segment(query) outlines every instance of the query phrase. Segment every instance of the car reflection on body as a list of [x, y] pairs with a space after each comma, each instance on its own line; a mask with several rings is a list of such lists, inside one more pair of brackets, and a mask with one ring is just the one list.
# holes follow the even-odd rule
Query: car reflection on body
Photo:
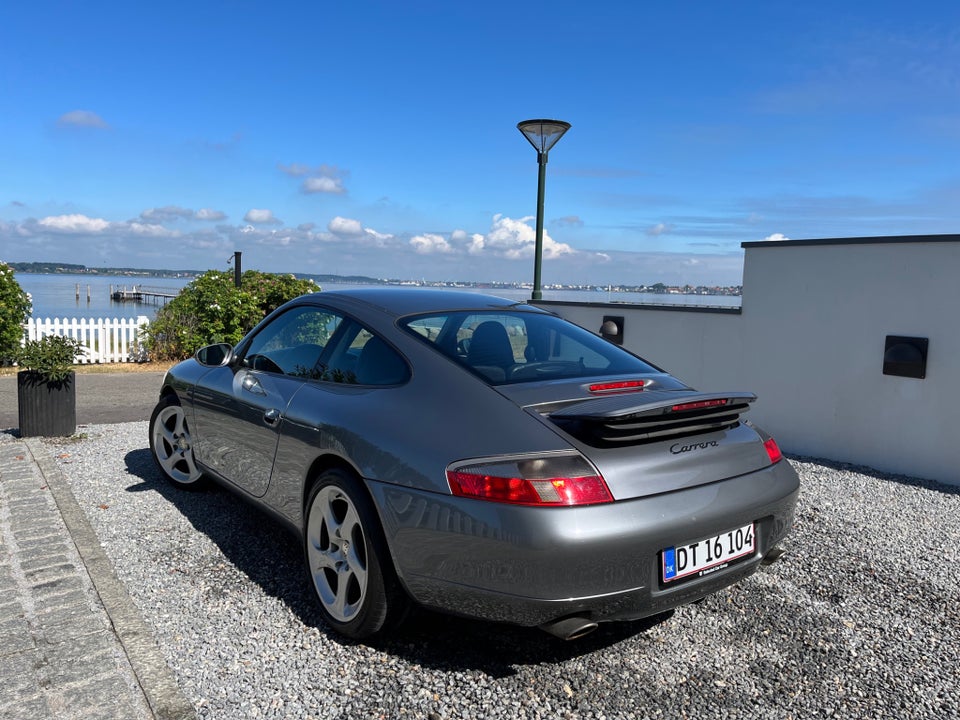
[[618, 346], [536, 307], [473, 293], [415, 289], [379, 288], [306, 294], [273, 312], [236, 346], [212, 345], [167, 372], [150, 425], [150, 448], [160, 468], [172, 483], [186, 489], [210, 477], [232, 488], [291, 528], [302, 540], [308, 573], [327, 623], [344, 635], [360, 639], [384, 632], [400, 621], [411, 603], [454, 614], [541, 628], [564, 638], [580, 637], [602, 622], [647, 617], [699, 599], [745, 577], [779, 553], [777, 546], [791, 528], [800, 483], [772, 438], [741, 417], [756, 396], [745, 392], [700, 393]]

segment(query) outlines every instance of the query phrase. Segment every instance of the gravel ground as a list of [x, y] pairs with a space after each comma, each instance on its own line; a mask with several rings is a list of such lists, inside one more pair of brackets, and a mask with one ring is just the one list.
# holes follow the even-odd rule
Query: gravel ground
[[960, 489], [843, 465], [793, 459], [804, 483], [795, 529], [783, 560], [735, 587], [658, 620], [608, 625], [580, 641], [565, 643], [536, 630], [512, 628], [419, 612], [395, 635], [371, 645], [349, 643], [326, 631], [302, 570], [299, 546], [287, 532], [221, 488], [189, 493], [168, 487], [154, 467], [147, 446], [147, 422], [86, 426], [83, 440], [47, 441], [118, 574], [155, 633], [185, 693], [203, 718], [695, 718], [960, 718], [960, 574], [957, 569], [960, 540]]

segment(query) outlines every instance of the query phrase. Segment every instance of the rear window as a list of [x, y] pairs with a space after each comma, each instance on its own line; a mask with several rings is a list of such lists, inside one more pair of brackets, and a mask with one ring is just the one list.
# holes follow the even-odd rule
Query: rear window
[[403, 322], [406, 329], [444, 354], [481, 376], [492, 384], [516, 383], [563, 378], [583, 378], [609, 375], [657, 373], [658, 369], [619, 347], [571, 323], [551, 315], [518, 311], [492, 311], [488, 312], [455, 312], [412, 317]]

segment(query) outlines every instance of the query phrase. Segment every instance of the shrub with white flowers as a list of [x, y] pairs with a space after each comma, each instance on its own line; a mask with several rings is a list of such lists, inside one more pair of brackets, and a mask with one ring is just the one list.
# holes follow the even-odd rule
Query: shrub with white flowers
[[4, 262], [0, 261], [0, 364], [10, 364], [24, 337], [23, 325], [31, 311], [31, 300], [29, 294], [24, 291], [16, 280], [14, 270]]
[[202, 346], [221, 342], [235, 344], [272, 310], [294, 297], [321, 289], [312, 281], [248, 270], [241, 275], [241, 288], [236, 288], [232, 272], [208, 271], [184, 287], [178, 296], [161, 308], [146, 330], [143, 342], [151, 359], [155, 361], [185, 359]]

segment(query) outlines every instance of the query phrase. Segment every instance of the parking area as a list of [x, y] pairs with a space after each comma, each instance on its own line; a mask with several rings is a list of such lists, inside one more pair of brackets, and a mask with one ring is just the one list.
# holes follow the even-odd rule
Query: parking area
[[657, 620], [608, 625], [579, 641], [565, 643], [540, 632], [417, 612], [397, 634], [371, 644], [347, 643], [324, 628], [302, 569], [300, 548], [287, 532], [221, 488], [185, 493], [167, 485], [154, 467], [147, 445], [146, 422], [82, 426], [79, 441], [45, 441], [42, 447], [57, 464], [119, 578], [153, 634], [182, 691], [200, 717], [399, 718], [793, 718], [960, 717], [960, 573], [956, 572], [960, 542], [960, 489], [817, 462], [794, 460], [803, 484], [796, 525], [783, 559], [737, 586]]

